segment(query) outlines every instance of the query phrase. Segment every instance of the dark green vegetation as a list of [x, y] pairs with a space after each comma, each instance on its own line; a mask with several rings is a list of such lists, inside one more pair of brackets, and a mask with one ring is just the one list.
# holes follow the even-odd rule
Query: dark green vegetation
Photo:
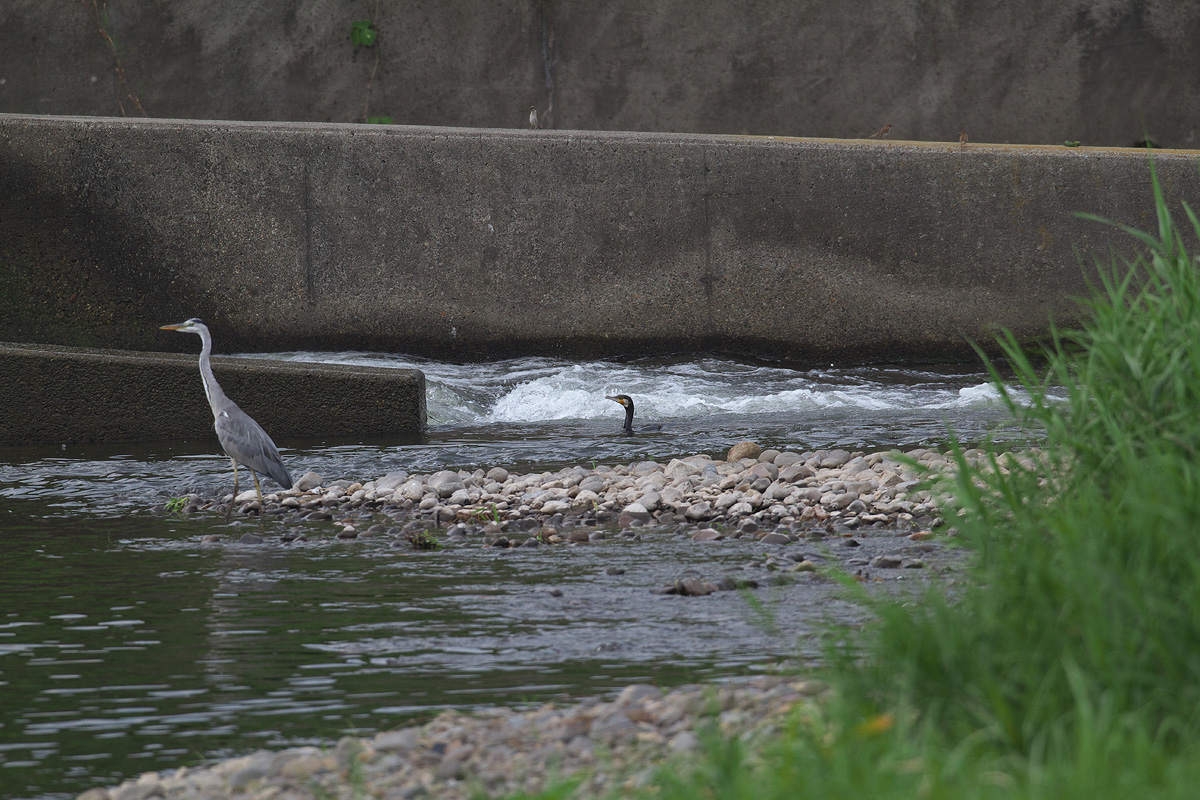
[[[1022, 392], [1002, 392], [1017, 420], [1045, 431], [1043, 450], [1030, 468], [999, 458], [979, 471], [959, 463], [962, 538], [978, 555], [971, 581], [949, 598], [935, 590], [920, 603], [880, 607], [880, 622], [859, 646], [839, 655], [840, 666], [831, 671], [839, 699], [821, 709], [807, 709], [782, 738], [752, 746], [712, 735], [704, 758], [666, 772], [646, 795], [665, 798], [937, 797], [1191, 797], [1200, 773], [1200, 557], [1194, 540], [1200, 509], [1200, 284], [1183, 235], [1200, 237], [1200, 220], [1185, 206], [1187, 226], [1176, 228], [1155, 178], [1158, 235], [1131, 230], [1145, 254], [1104, 265], [1081, 329], [1057, 331], [1035, 361], [1010, 335], [1000, 341]], [[1050, 399], [1052, 385], [1065, 393], [1065, 399]]]

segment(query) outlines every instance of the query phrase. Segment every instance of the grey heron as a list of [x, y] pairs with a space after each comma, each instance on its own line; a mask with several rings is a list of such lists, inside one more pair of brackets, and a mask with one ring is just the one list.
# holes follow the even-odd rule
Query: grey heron
[[[635, 433], [633, 426], [634, 406], [632, 398], [628, 395], [622, 394], [615, 396], [606, 396], [606, 399], [612, 400], [618, 403], [624, 407], [626, 412], [625, 422], [622, 431], [630, 434]], [[651, 432], [661, 430], [662, 426], [658, 424], [639, 427], [636, 432]]]
[[[199, 364], [204, 390], [214, 417], [214, 425], [220, 445], [231, 461], [234, 472], [234, 499], [238, 493], [238, 464], [250, 469], [255, 485], [261, 518], [264, 508], [258, 473], [270, 476], [285, 489], [291, 488], [293, 482], [273, 441], [263, 428], [224, 393], [214, 377], [211, 366], [212, 339], [208, 328], [199, 318], [191, 318], [182, 323], [160, 326], [161, 330], [172, 330], [200, 335], [202, 343]], [[232, 501], [225, 518], [231, 516]]]

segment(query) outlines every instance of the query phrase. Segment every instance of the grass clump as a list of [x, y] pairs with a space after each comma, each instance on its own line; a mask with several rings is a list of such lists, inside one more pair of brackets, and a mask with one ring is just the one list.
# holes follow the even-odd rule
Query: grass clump
[[[1165, 747], [1183, 747], [1197, 740], [1200, 704], [1200, 556], [1194, 536], [1200, 518], [1200, 288], [1196, 265], [1153, 177], [1159, 228], [1156, 236], [1128, 229], [1147, 249], [1133, 261], [1114, 261], [1105, 268], [1080, 330], [1056, 332], [1044, 352], [1043, 374], [1010, 335], [1000, 343], [1029, 401], [1018, 404], [993, 367], [993, 379], [1016, 420], [1044, 431], [1043, 456], [1032, 465], [972, 469], [959, 457], [958, 499], [967, 510], [962, 532], [981, 557], [970, 587], [956, 605], [935, 599], [920, 608], [886, 609], [871, 681], [892, 683], [892, 690], [950, 736], [973, 736], [1000, 750], [1034, 758], [1070, 756], [1087, 728], [1102, 725], [1121, 731], [1139, 731]], [[1184, 205], [1192, 233], [1200, 240], [1200, 220]]]
[[664, 771], [642, 797], [768, 800], [772, 798], [1179, 798], [1195, 796], [1200, 770], [1200, 452], [1200, 280], [1184, 239], [1200, 241], [1200, 221], [1185, 204], [1186, 226], [1177, 228], [1152, 170], [1158, 229], [1154, 234], [1124, 228], [1140, 243], [1141, 256], [1104, 263], [1079, 329], [1056, 330], [1040, 352], [1030, 356], [1010, 334], [999, 341], [1016, 378], [1013, 391], [989, 363], [993, 379], [1015, 420], [1039, 432], [1041, 452], [1029, 459], [992, 458], [973, 465], [959, 452], [956, 490], [962, 538], [977, 554], [970, 578], [951, 600], [936, 589], [919, 602], [883, 606], [863, 650], [847, 651], [829, 677], [838, 698], [817, 714], [810, 712], [779, 738], [751, 745], [717, 734], [707, 736], [703, 757]]

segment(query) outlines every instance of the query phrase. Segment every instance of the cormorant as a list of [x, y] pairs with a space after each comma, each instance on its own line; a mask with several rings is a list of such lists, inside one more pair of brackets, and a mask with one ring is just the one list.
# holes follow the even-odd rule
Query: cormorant
[[[625, 408], [626, 414], [623, 432], [632, 434], [636, 431], [633, 427], [634, 403], [631, 397], [627, 395], [622, 394], [615, 396], [606, 396], [606, 399], [612, 400], [620, 404]], [[639, 427], [636, 432], [651, 432], [661, 430], [662, 426], [658, 424]]]

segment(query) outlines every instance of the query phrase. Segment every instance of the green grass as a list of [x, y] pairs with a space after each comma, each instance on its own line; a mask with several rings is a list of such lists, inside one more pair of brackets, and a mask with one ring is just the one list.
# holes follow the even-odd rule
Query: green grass
[[1200, 220], [1185, 206], [1186, 225], [1177, 228], [1152, 171], [1159, 228], [1154, 234], [1127, 229], [1143, 253], [1133, 260], [1113, 258], [1101, 265], [1079, 329], [1055, 330], [1042, 351], [1028, 354], [1010, 334], [999, 341], [1024, 402], [990, 369], [1014, 418], [1040, 435], [1042, 452], [1032, 469], [994, 458], [975, 468], [958, 454], [957, 498], [963, 542], [977, 553], [969, 580], [949, 599], [937, 588], [917, 602], [879, 606], [879, 620], [856, 645], [836, 652], [827, 675], [837, 698], [816, 715], [811, 710], [774, 741], [752, 745], [710, 734], [702, 756], [667, 766], [641, 797], [770, 800], [774, 798], [1193, 798], [1200, 783], [1200, 354], [1200, 281], [1184, 241], [1200, 240]]

